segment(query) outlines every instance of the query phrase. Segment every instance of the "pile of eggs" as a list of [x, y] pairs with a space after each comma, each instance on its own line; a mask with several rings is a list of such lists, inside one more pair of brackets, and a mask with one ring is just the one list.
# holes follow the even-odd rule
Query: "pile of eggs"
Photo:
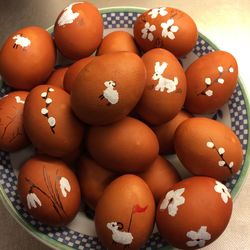
[[[239, 170], [242, 164], [243, 156], [240, 142], [232, 130], [220, 122], [201, 116], [214, 112], [228, 101], [235, 88], [238, 74], [237, 63], [232, 55], [224, 51], [216, 51], [195, 60], [185, 72], [178, 59], [191, 51], [195, 45], [198, 37], [197, 27], [191, 17], [182, 11], [168, 7], [150, 9], [138, 17], [134, 25], [134, 37], [125, 31], [115, 31], [103, 38], [103, 21], [98, 9], [90, 3], [81, 2], [68, 5], [59, 15], [55, 23], [53, 37], [43, 28], [32, 26], [21, 29], [9, 36], [0, 51], [0, 73], [7, 84], [14, 90], [0, 100], [0, 150], [11, 152], [22, 149], [31, 143], [37, 152], [20, 167], [18, 179], [18, 189], [22, 203], [34, 218], [51, 225], [64, 225], [72, 221], [79, 210], [81, 201], [95, 211], [94, 220], [97, 234], [102, 244], [109, 249], [138, 249], [144, 245], [152, 232], [155, 222], [161, 236], [174, 247], [185, 249], [195, 249], [209, 244], [220, 236], [228, 224], [232, 210], [232, 201], [229, 191], [222, 183]], [[188, 172], [195, 176], [182, 180], [176, 168], [163, 155], [175, 153]], [[70, 65], [55, 69], [57, 49], [65, 58], [75, 61]], [[199, 118], [192, 115], [199, 114]]]

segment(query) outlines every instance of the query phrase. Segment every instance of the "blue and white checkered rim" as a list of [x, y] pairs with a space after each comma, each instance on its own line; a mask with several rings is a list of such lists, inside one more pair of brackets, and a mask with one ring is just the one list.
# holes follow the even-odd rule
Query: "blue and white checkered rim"
[[[17, 220], [37, 238], [41, 240], [46, 244], [59, 249], [69, 249], [67, 248], [94, 250], [95, 249], [104, 249], [100, 244], [99, 240], [95, 237], [82, 234], [64, 227], [53, 227], [43, 224], [32, 217], [27, 213], [20, 200], [17, 191], [17, 178], [11, 165], [9, 153], [0, 152], [0, 183], [2, 187], [1, 194], [4, 202], [8, 209]], [[226, 185], [232, 192], [234, 190], [239, 178], [245, 178], [241, 176], [243, 171], [246, 172], [248, 162], [246, 162], [246, 156], [248, 144], [248, 128], [249, 124], [247, 110], [248, 106], [248, 102], [244, 93], [243, 87], [238, 83], [236, 88], [228, 104], [231, 120], [233, 130], [239, 138], [243, 148], [244, 160], [244, 166], [240, 171], [227, 180]], [[102, 14], [104, 22], [105, 29], [120, 28], [132, 28], [133, 24], [137, 17], [142, 12], [146, 9], [128, 8], [111, 8], [110, 10], [106, 9], [102, 10]], [[216, 49], [216, 47], [204, 37], [200, 35], [193, 52], [199, 57]], [[158, 233], [153, 233], [143, 249], [149, 250], [160, 249], [164, 247], [164, 249], [171, 248], [167, 243], [162, 240]], [[3, 85], [0, 91], [0, 96], [2, 97], [10, 91], [9, 87]], [[236, 192], [239, 188], [238, 185]]]

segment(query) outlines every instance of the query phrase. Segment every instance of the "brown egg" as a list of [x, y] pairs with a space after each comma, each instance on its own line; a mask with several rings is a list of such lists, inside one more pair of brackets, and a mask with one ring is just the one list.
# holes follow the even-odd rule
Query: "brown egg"
[[82, 156], [78, 167], [78, 178], [80, 186], [81, 192], [82, 197], [84, 202], [90, 207], [94, 210], [96, 206], [106, 187], [118, 176], [117, 174], [102, 167], [89, 157], [85, 156]]
[[71, 93], [71, 101], [72, 109], [79, 118], [79, 119], [88, 124], [95, 125], [105, 125], [120, 120], [130, 113], [139, 100], [144, 90], [146, 77], [146, 72], [144, 64], [141, 58], [136, 54], [129, 52], [117, 52], [115, 53], [102, 55], [97, 57], [81, 71], [73, 85]]
[[218, 238], [224, 231], [230, 219], [232, 211], [232, 201], [231, 196], [227, 188], [221, 183], [215, 179], [207, 177], [192, 177], [173, 185], [159, 203], [156, 215], [156, 221], [159, 232], [162, 237], [173, 246], [179, 249], [197, 249], [206, 246]]
[[156, 135], [158, 139], [160, 148], [160, 154], [171, 154], [175, 153], [174, 144], [175, 131], [180, 124], [187, 119], [192, 117], [192, 115], [184, 111], [180, 111], [173, 119], [161, 125], [152, 127], [152, 128]]
[[23, 115], [24, 105], [27, 95], [28, 97], [29, 92], [23, 91], [14, 91], [3, 97], [0, 101], [0, 150], [10, 152], [22, 149], [29, 144], [28, 139], [24, 131], [23, 124]]
[[72, 86], [78, 75], [83, 68], [95, 58], [96, 57], [91, 56], [91, 57], [84, 58], [77, 61], [70, 66], [69, 67], [65, 74], [64, 79], [63, 85], [65, 90], [69, 93], [71, 93]]
[[157, 48], [159, 49], [154, 49], [144, 54], [142, 58], [145, 64], [147, 72], [147, 80], [146, 87], [144, 91], [143, 95], [137, 107], [137, 111], [141, 117], [150, 123], [155, 125], [159, 125], [168, 121], [174, 118], [181, 109], [184, 103], [186, 95], [186, 80], [185, 73], [182, 67], [178, 61], [173, 54], [166, 50]]
[[37, 155], [24, 163], [20, 169], [18, 180], [18, 191], [22, 202], [26, 208], [28, 213], [37, 219], [44, 223], [55, 226], [64, 225], [72, 221], [79, 210], [80, 202], [80, 188], [76, 177], [70, 168], [62, 161], [47, 156]]
[[63, 55], [68, 58], [74, 60], [78, 60], [84, 57], [88, 57], [97, 49], [100, 44], [102, 40], [103, 30], [103, 21], [100, 13], [96, 7], [92, 4], [87, 2], [77, 2], [69, 5], [61, 12], [56, 21], [54, 29], [55, 42], [58, 48]]
[[187, 83], [187, 95], [185, 103], [185, 108], [189, 111], [193, 113], [199, 114], [208, 113], [213, 113], [227, 102], [231, 96], [236, 86], [238, 75], [238, 68], [237, 63], [235, 59], [230, 53], [223, 51], [216, 51], [208, 54], [200, 58], [192, 63], [186, 71]]
[[104, 193], [98, 203], [96, 208], [95, 219], [96, 232], [100, 240], [105, 247], [110, 250], [121, 250], [127, 247], [132, 250], [137, 250], [145, 244], [153, 229], [155, 212], [155, 205], [153, 196], [150, 190], [144, 181], [139, 177], [132, 175], [125, 175], [114, 180], [105, 190]]
[[64, 77], [66, 72], [67, 72], [68, 68], [69, 67], [62, 67], [64, 68], [59, 68], [54, 71], [49, 78], [46, 83], [46, 84], [56, 86], [62, 88], [63, 88]]
[[139, 54], [139, 52], [134, 40], [133, 36], [128, 33], [129, 32], [123, 31], [114, 31], [105, 36], [104, 38], [99, 48], [98, 47], [97, 55], [102, 55], [104, 54], [122, 51], [134, 52], [133, 53]]
[[127, 117], [116, 123], [110, 124], [112, 125], [91, 127], [88, 133], [87, 142], [87, 148], [93, 159], [102, 166], [116, 172], [127, 173], [136, 173], [144, 171], [148, 168], [157, 157], [159, 149], [159, 145], [156, 136], [150, 128], [140, 121], [130, 117]]
[[54, 44], [52, 39], [49, 33], [45, 30], [39, 27], [33, 26], [29, 26], [31, 27], [26, 27], [17, 31], [8, 37], [2, 48], [0, 52], [0, 73], [9, 86], [18, 89], [31, 89], [42, 82], [45, 82], [53, 70], [56, 58], [56, 52]]
[[151, 166], [144, 172], [139, 175], [147, 184], [152, 192], [154, 196], [156, 202], [158, 202], [163, 196], [169, 188], [179, 181], [180, 181], [180, 177], [178, 173], [174, 167], [168, 160], [161, 156], [158, 156]]
[[134, 25], [134, 36], [137, 43], [140, 47], [145, 52], [154, 48], [163, 48], [168, 50], [178, 57], [183, 56], [192, 50], [196, 43], [198, 37], [198, 33], [196, 25], [192, 18], [184, 12], [180, 10], [174, 8], [168, 7], [163, 7], [159, 8], [150, 9], [138, 17]]
[[175, 135], [175, 149], [178, 157], [182, 163], [192, 174], [213, 177], [221, 181], [223, 181], [239, 170], [242, 164], [243, 154], [241, 144], [239, 140], [232, 130], [220, 122], [207, 118], [190, 118], [182, 123], [177, 129]]
[[24, 124], [25, 130], [32, 143], [40, 152], [57, 157], [63, 157], [76, 151], [79, 147], [82, 141], [83, 135], [83, 126], [72, 113], [70, 105], [70, 95], [60, 88], [50, 85], [40, 85], [33, 89], [28, 96], [26, 102], [24, 110]]

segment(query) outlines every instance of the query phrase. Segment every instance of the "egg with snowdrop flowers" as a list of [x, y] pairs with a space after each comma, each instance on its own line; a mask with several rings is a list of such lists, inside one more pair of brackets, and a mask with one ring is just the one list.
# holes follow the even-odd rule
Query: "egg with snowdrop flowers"
[[204, 247], [216, 240], [223, 232], [227, 226], [231, 216], [232, 210], [232, 199], [229, 191], [225, 185], [213, 178], [199, 176], [201, 177], [192, 177], [181, 181], [172, 186], [161, 199], [158, 205], [156, 216], [156, 222], [160, 235], [173, 246], [180, 249], [196, 249]]

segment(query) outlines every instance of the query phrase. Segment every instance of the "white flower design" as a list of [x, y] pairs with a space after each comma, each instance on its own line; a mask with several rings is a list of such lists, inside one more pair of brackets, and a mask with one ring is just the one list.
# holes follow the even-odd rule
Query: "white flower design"
[[206, 147], [213, 149], [214, 147], [214, 143], [210, 141], [208, 141], [206, 145], [208, 146]]
[[160, 209], [163, 210], [167, 209], [168, 207], [168, 213], [170, 216], [174, 216], [176, 215], [178, 210], [178, 206], [179, 206], [185, 203], [185, 198], [181, 195], [184, 193], [185, 189], [186, 188], [181, 188], [174, 191], [174, 190], [169, 191], [166, 195], [164, 199], [161, 204]]
[[155, 25], [151, 25], [149, 24], [151, 23], [147, 22], [145, 23], [145, 27], [141, 30], [142, 34], [142, 38], [144, 39], [148, 39], [149, 41], [153, 41], [154, 37], [153, 33], [152, 32], [156, 30], [156, 26]]
[[233, 73], [234, 72], [234, 68], [232, 67], [230, 67], [229, 70], [230, 73]]
[[211, 90], [207, 90], [205, 93], [206, 95], [210, 97], [211, 96], [213, 95], [213, 91]]
[[170, 19], [165, 23], [161, 23], [161, 27], [163, 28], [162, 33], [162, 37], [166, 38], [167, 37], [172, 40], [176, 39], [175, 38], [175, 37], [174, 33], [178, 31], [179, 29], [179, 27], [175, 25], [173, 25], [174, 23], [174, 19], [172, 18]]
[[167, 15], [168, 14], [168, 10], [167, 12], [166, 7], [160, 7], [162, 8], [157, 8], [151, 9], [151, 11], [147, 14], [150, 15], [152, 19], [158, 18], [157, 17], [158, 15], [163, 16]]
[[223, 201], [226, 204], [227, 203], [229, 198], [231, 198], [231, 196], [226, 186], [220, 182], [218, 181], [216, 181], [216, 186], [215, 184], [214, 189], [216, 192], [221, 194], [221, 197]]
[[40, 207], [42, 206], [41, 202], [35, 193], [28, 193], [26, 198], [28, 207], [30, 210], [33, 206], [33, 208], [37, 208], [37, 205], [41, 206]]
[[70, 192], [71, 191], [71, 187], [69, 182], [65, 177], [61, 177], [60, 182], [60, 188], [63, 195], [63, 197], [67, 197], [67, 192]]
[[206, 85], [211, 85], [212, 81], [211, 82], [211, 78], [207, 77], [206, 79], [205, 77], [205, 81]]
[[223, 73], [224, 69], [222, 66], [218, 66], [218, 71], [221, 73]]
[[189, 247], [194, 247], [198, 245], [200, 247], [204, 247], [206, 243], [207, 240], [208, 242], [211, 238], [211, 234], [208, 232], [207, 231], [207, 226], [201, 226], [198, 232], [192, 230], [188, 232], [187, 232], [186, 236], [192, 240], [186, 242], [186, 245]]

